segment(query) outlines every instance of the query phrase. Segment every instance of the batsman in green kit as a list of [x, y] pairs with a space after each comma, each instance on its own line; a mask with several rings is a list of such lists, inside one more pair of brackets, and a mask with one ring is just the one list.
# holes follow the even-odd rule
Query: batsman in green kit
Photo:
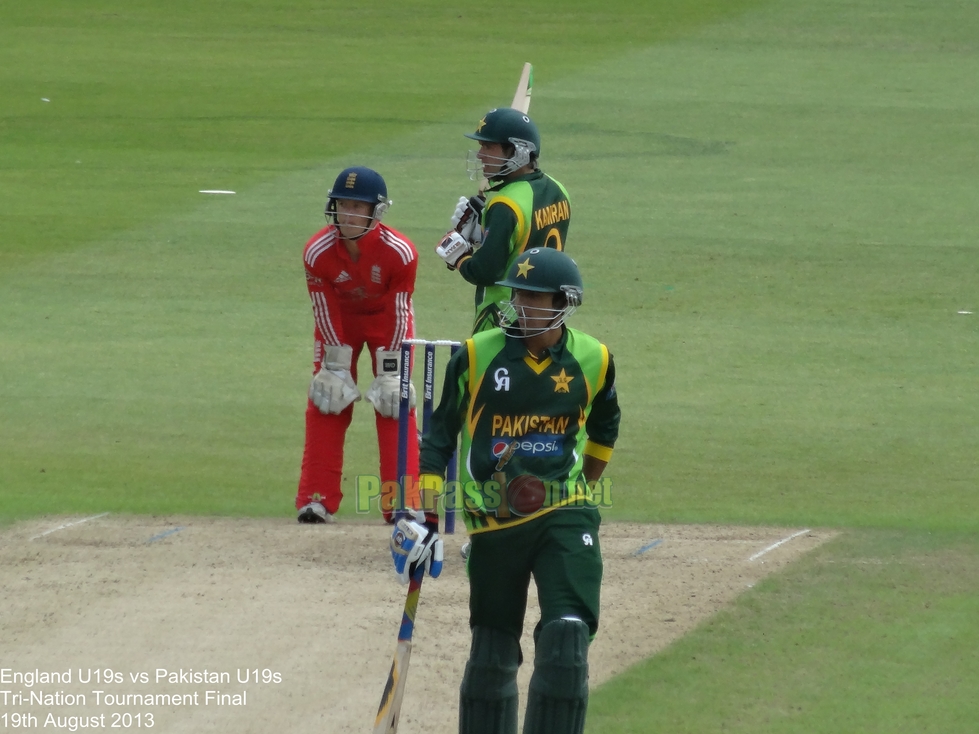
[[470, 535], [469, 556], [471, 651], [460, 690], [460, 734], [515, 734], [517, 730], [517, 669], [522, 660], [520, 645], [531, 577], [536, 585], [542, 615], [534, 630], [535, 658], [523, 734], [575, 734], [583, 731], [588, 697], [588, 647], [598, 628], [601, 584], [603, 570], [599, 537], [600, 515], [590, 488], [600, 479], [617, 439], [620, 418], [612, 356], [601, 342], [563, 323], [581, 302], [584, 287], [573, 259], [554, 248], [531, 248], [515, 259], [500, 286], [512, 290], [512, 298], [501, 309], [503, 327], [475, 334], [448, 362], [442, 395], [421, 448], [420, 479], [423, 493], [438, 492], [459, 433], [462, 437], [460, 480], [464, 491], [460, 502]]
[[470, 151], [469, 170], [471, 177], [484, 176], [491, 183], [484, 196], [469, 198], [461, 197], [452, 218], [452, 228], [435, 249], [451, 269], [457, 269], [464, 279], [476, 286], [474, 333], [500, 326], [499, 303], [509, 298], [509, 289], [499, 283], [519, 256], [527, 250], [545, 247], [564, 250], [570, 222], [571, 208], [567, 191], [562, 184], [538, 169], [541, 144], [539, 131], [528, 115], [511, 108], [497, 108], [487, 113], [478, 123], [475, 131], [465, 136], [480, 143], [479, 151]]

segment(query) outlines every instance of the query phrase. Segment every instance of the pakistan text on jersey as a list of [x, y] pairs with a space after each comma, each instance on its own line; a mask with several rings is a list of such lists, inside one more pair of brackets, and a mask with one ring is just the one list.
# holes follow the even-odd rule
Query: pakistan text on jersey
[[555, 203], [534, 211], [534, 217], [536, 228], [539, 230], [570, 218], [570, 209], [568, 201], [562, 201]]
[[570, 416], [522, 415], [509, 416], [494, 414], [492, 418], [492, 437], [501, 436], [521, 437], [530, 431], [534, 431], [544, 434], [567, 434]]

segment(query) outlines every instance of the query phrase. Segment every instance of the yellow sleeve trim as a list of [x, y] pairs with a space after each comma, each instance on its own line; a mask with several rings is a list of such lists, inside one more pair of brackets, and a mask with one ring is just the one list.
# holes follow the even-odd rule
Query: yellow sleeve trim
[[601, 365], [597, 388], [600, 391], [605, 385], [609, 363], [610, 358], [608, 349], [605, 344], [601, 344], [602, 363]]
[[613, 452], [613, 448], [604, 446], [588, 440], [585, 445], [584, 454], [606, 462], [610, 461]]
[[474, 339], [470, 338], [465, 341], [465, 346], [467, 350], [468, 360], [468, 380], [470, 395], [470, 413], [472, 408], [472, 398], [476, 393], [477, 372], [476, 351]]
[[487, 208], [498, 203], [506, 205], [514, 214], [517, 220], [517, 225], [515, 231], [517, 242], [516, 253], [522, 253], [529, 241], [530, 231], [524, 212], [518, 203], [513, 199], [508, 196], [497, 196], [487, 206]]

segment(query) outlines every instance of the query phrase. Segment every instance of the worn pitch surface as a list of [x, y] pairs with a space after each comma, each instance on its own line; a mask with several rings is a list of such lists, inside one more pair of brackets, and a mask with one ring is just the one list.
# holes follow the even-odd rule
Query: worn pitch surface
[[[348, 521], [329, 526], [302, 526], [285, 519], [105, 516], [92, 519], [48, 517], [21, 523], [0, 532], [0, 641], [0, 689], [8, 691], [4, 712], [36, 715], [38, 728], [53, 717], [98, 717], [101, 726], [130, 722], [130, 728], [145, 728], [150, 713], [157, 732], [369, 732], [396, 645], [405, 592], [391, 572], [387, 526]], [[830, 531], [763, 527], [676, 526], [605, 523], [601, 536], [605, 567], [601, 628], [590, 652], [592, 687], [666, 646], [760, 580], [831, 537]], [[446, 536], [446, 568], [441, 578], [423, 583], [400, 733], [456, 731], [458, 686], [468, 652], [467, 580], [458, 551], [465, 535]], [[538, 617], [533, 591], [522, 644], [525, 660], [519, 676], [523, 705], [533, 657], [532, 629]], [[179, 706], [139, 697], [186, 694]]]

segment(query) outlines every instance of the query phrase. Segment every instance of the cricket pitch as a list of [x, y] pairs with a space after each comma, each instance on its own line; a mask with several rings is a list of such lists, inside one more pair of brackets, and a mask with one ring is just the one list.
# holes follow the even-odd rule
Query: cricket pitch
[[[342, 520], [335, 525], [303, 526], [292, 520], [103, 515], [95, 518], [44, 517], [0, 531], [0, 641], [0, 696], [7, 696], [3, 711], [35, 716], [39, 729], [49, 717], [100, 720], [105, 728], [118, 721], [166, 732], [271, 732], [354, 734], [370, 730], [394, 650], [405, 595], [391, 568], [387, 526]], [[832, 537], [833, 531], [794, 528], [644, 525], [606, 522], [600, 531], [605, 565], [600, 631], [589, 652], [592, 688], [668, 645], [768, 575]], [[426, 579], [422, 589], [399, 733], [457, 730], [458, 689], [469, 648], [467, 579], [458, 550], [466, 535], [446, 536], [446, 566], [441, 579]], [[525, 659], [519, 678], [523, 705], [532, 666], [536, 600], [533, 589], [522, 645]]]

